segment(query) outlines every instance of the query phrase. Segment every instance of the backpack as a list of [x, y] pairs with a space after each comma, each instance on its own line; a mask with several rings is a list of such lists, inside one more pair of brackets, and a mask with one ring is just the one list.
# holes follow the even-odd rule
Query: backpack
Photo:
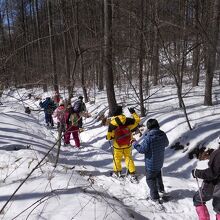
[[81, 112], [81, 104], [82, 104], [80, 100], [79, 100], [75, 102], [73, 106], [73, 111], [77, 113]]
[[125, 125], [122, 125], [118, 126], [115, 130], [115, 139], [117, 143], [119, 146], [126, 145], [130, 145], [131, 137], [131, 133], [130, 129], [126, 126]]
[[49, 102], [47, 108], [47, 112], [48, 114], [52, 114], [53, 112], [56, 108], [55, 104], [53, 102]]
[[78, 126], [78, 123], [79, 119], [76, 113], [71, 113], [73, 114], [70, 114], [69, 118], [69, 122], [71, 122], [71, 125], [74, 126]]

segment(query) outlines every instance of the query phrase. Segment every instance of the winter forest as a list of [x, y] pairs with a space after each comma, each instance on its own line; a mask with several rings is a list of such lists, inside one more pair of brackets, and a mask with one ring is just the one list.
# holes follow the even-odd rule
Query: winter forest
[[[210, 148], [218, 149], [217, 139], [220, 134], [220, 34], [220, 0], [0, 0], [0, 216], [0, 220], [19, 219], [61, 219], [65, 220], [92, 219], [133, 219], [180, 220], [185, 219], [194, 220], [199, 219], [193, 206], [193, 197], [202, 181], [197, 182], [190, 172], [197, 167], [205, 169], [210, 155], [202, 160], [199, 150], [209, 152]], [[148, 131], [146, 124], [149, 118], [157, 118], [163, 131], [167, 134], [169, 145], [165, 151], [165, 159], [163, 171], [163, 180], [171, 199], [160, 207], [145, 200], [149, 192], [146, 182], [144, 156], [133, 149], [132, 152], [139, 180], [137, 184], [108, 177], [108, 173], [112, 168], [112, 142], [105, 139], [108, 129], [107, 123], [117, 105], [123, 106], [125, 115], [130, 115], [128, 108], [133, 107], [141, 119], [140, 126], [136, 135], [137, 142], [141, 143]], [[79, 133], [80, 149], [75, 148], [71, 138], [71, 147], [64, 147], [59, 128], [50, 129], [45, 126], [44, 114], [39, 104], [45, 97], [52, 96], [56, 91], [66, 102], [73, 103], [79, 96], [83, 96], [88, 116], [83, 117], [83, 132]], [[210, 200], [207, 205], [211, 217], [203, 220], [219, 219]]]
[[169, 78], [175, 83], [180, 107], [184, 107], [184, 103], [181, 97], [184, 80], [190, 80], [192, 87], [197, 86], [201, 78], [200, 70], [205, 68], [204, 105], [212, 105], [212, 84], [215, 71], [218, 67], [219, 56], [217, 51], [218, 45], [219, 23], [219, 1], [176, 0], [172, 1], [144, 0], [130, 0], [126, 1], [108, 0], [67, 0], [0, 0], [0, 41], [1, 89], [11, 86], [21, 87], [41, 86], [46, 90], [51, 86], [58, 91], [60, 86], [68, 91], [69, 97], [72, 97], [76, 88], [81, 86], [86, 103], [92, 97], [91, 90], [95, 88], [100, 91], [106, 88], [110, 111], [116, 103], [114, 85], [119, 88], [128, 87], [135, 90], [135, 97], [138, 103], [142, 117], [147, 113], [144, 104], [150, 88], [160, 84], [168, 83], [164, 78]]

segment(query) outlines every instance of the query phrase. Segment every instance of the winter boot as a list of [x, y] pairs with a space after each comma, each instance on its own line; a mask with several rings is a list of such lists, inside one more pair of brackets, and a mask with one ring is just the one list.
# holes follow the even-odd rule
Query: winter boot
[[130, 176], [130, 178], [129, 178], [132, 183], [138, 183], [138, 178], [136, 174], [135, 173], [131, 173]]
[[220, 214], [216, 214], [216, 220], [220, 220]]
[[199, 217], [199, 220], [210, 220], [210, 216], [207, 208], [205, 204], [197, 206], [196, 207], [196, 211]]
[[116, 172], [117, 177], [122, 178], [122, 175], [120, 171]]
[[119, 171], [120, 172], [111, 171], [110, 173], [110, 177], [111, 176], [115, 178], [121, 178], [122, 176], [121, 172]]
[[151, 201], [156, 204], [163, 204], [163, 199], [161, 198], [156, 199], [149, 197], [146, 199], [149, 201]]

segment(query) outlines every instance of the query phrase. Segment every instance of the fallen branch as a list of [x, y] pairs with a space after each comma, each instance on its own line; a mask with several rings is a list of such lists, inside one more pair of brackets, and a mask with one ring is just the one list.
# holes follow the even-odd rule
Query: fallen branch
[[[3, 206], [0, 211], [0, 214], [2, 214], [5, 208], [15, 195], [22, 186], [28, 179], [37, 168], [38, 170], [38, 168], [45, 159], [49, 154], [55, 147], [60, 140], [58, 139], [55, 143], [48, 151], [45, 155], [39, 162], [32, 170], [27, 176], [20, 184], [9, 198]], [[65, 135], [63, 134], [60, 138], [61, 138]]]

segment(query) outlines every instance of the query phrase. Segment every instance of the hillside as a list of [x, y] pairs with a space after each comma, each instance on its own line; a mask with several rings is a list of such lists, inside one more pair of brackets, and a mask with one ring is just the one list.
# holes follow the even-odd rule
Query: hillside
[[[178, 107], [178, 101], [176, 95], [176, 88], [172, 86], [165, 86], [152, 96], [146, 104], [148, 111], [147, 116], [140, 121], [144, 126], [149, 118], [156, 118], [159, 122], [162, 130], [166, 132], [170, 142], [170, 146], [166, 150], [163, 172], [164, 184], [171, 197], [162, 210], [146, 200], [149, 192], [146, 184], [143, 157], [133, 149], [133, 155], [140, 181], [138, 185], [125, 181], [115, 180], [109, 177], [109, 172], [112, 168], [112, 147], [110, 142], [106, 141], [105, 137], [107, 130], [107, 126], [100, 126], [101, 122], [97, 120], [97, 116], [102, 110], [107, 116], [107, 100], [104, 92], [96, 93], [96, 100], [94, 104], [87, 103], [87, 108], [93, 117], [84, 120], [85, 131], [80, 134], [81, 148], [67, 147], [62, 146], [60, 156], [59, 164], [55, 169], [53, 165], [57, 150], [53, 149], [49, 155], [32, 174], [13, 197], [0, 216], [0, 219], [60, 219], [65, 220], [74, 219], [101, 219], [135, 219], [140, 220], [144, 219], [195, 220], [197, 216], [192, 203], [192, 198], [198, 187], [196, 181], [191, 175], [191, 170], [197, 167], [203, 168], [207, 166], [207, 160], [199, 161], [195, 158], [189, 160], [189, 152], [196, 147], [203, 147], [216, 149], [218, 145], [217, 140], [220, 128], [220, 103], [219, 86], [214, 86], [215, 103], [212, 107], [203, 106], [203, 85], [190, 89], [186, 86], [185, 91], [189, 91], [184, 97], [188, 115], [193, 130], [189, 131], [183, 112]], [[0, 105], [0, 151], [0, 173], [1, 177], [0, 198], [0, 208], [4, 205], [12, 194], [54, 144], [57, 136], [57, 130], [45, 127], [43, 111], [39, 111], [39, 101], [33, 98], [43, 94], [39, 89], [29, 90], [21, 89], [17, 90], [5, 91], [1, 101], [3, 105]], [[126, 107], [135, 104], [129, 96], [122, 95], [123, 91], [117, 95], [118, 102], [123, 102], [125, 115], [130, 115]], [[179, 141], [185, 149], [177, 150], [170, 148]], [[30, 115], [24, 112], [24, 106], [28, 106], [33, 110]], [[214, 217], [211, 202], [207, 202], [210, 213]], [[26, 96], [30, 93], [34, 96], [30, 99]], [[151, 93], [159, 89], [154, 87]], [[147, 127], [143, 127], [143, 134]], [[141, 143], [142, 137], [138, 139]]]

